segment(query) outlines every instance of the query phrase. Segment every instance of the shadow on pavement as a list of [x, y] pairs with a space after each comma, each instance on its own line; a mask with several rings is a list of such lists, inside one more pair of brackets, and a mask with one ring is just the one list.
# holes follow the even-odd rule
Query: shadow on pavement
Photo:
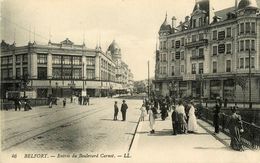
[[[106, 121], [114, 121], [117, 122], [115, 120], [111, 119], [101, 119], [99, 120]], [[116, 120], [119, 121], [121, 120]]]
[[209, 149], [215, 150], [219, 150], [217, 149], [222, 150], [223, 150], [223, 149], [231, 151], [232, 150], [228, 147], [194, 147], [194, 149], [205, 150], [211, 150]]
[[147, 131], [140, 131], [142, 132], [137, 132], [137, 134], [146, 134], [150, 132]]

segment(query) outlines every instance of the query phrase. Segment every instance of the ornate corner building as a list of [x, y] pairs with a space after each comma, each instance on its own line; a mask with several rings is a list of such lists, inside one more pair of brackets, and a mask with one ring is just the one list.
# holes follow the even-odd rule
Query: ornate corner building
[[121, 54], [121, 50], [115, 41], [113, 41], [105, 53], [104, 53], [99, 45], [94, 49], [87, 48], [85, 44], [77, 45], [68, 39], [67, 39], [59, 43], [54, 43], [50, 42], [46, 45], [40, 45], [35, 42], [27, 45], [18, 47], [14, 44], [10, 45], [3, 41], [1, 44], [1, 97], [5, 96], [6, 91], [17, 90], [21, 90], [21, 81], [26, 74], [29, 80], [28, 87], [31, 90], [35, 91], [38, 97], [46, 97], [51, 94], [55, 96], [64, 97], [69, 97], [73, 94], [78, 94], [85, 89], [90, 96], [106, 96], [112, 92], [123, 93], [131, 90], [130, 86], [133, 79], [133, 76], [127, 64], [122, 61]]
[[[190, 16], [186, 16], [184, 21], [176, 26], [176, 18], [172, 17], [172, 25], [168, 24], [167, 19], [167, 15], [159, 31], [159, 37], [160, 45], [158, 50], [156, 50], [155, 81], [154, 79], [155, 90], [158, 94], [165, 95], [175, 95], [179, 97], [202, 97], [212, 99], [219, 97], [233, 101], [243, 101], [243, 97], [249, 98], [253, 101], [260, 102], [260, 19], [259, 8], [254, 0], [246, 0], [234, 1], [234, 6], [218, 11], [214, 11], [209, 0], [198, 0], [195, 4], [193, 11]], [[251, 93], [248, 91], [251, 86]]]

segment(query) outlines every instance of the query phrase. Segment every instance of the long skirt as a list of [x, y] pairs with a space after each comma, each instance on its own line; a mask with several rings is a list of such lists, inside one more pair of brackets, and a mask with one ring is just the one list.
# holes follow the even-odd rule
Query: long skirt
[[195, 115], [194, 116], [190, 116], [188, 122], [188, 131], [194, 132], [197, 131], [197, 121]]
[[242, 149], [242, 144], [240, 134], [239, 128], [235, 126], [236, 127], [232, 127], [228, 130], [230, 130], [231, 141], [230, 145], [232, 149], [237, 150], [238, 150], [238, 151]]

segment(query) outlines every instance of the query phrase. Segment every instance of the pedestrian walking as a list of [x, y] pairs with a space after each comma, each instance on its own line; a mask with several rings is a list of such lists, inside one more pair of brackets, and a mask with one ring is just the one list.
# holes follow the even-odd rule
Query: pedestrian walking
[[19, 99], [15, 99], [14, 102], [15, 106], [15, 110], [16, 112], [18, 108], [20, 112], [21, 107], [21, 103]]
[[176, 109], [176, 110], [178, 114], [178, 125], [177, 127], [178, 133], [187, 133], [187, 123], [186, 121], [187, 117], [185, 112], [185, 108], [184, 108], [182, 100], [181, 99], [178, 103], [178, 105]]
[[172, 113], [171, 117], [172, 119], [172, 123], [173, 133], [171, 134], [176, 135], [177, 135], [177, 131], [178, 117], [178, 113], [176, 111], [175, 107], [172, 107], [173, 112]]
[[65, 108], [66, 104], [66, 97], [64, 97], [63, 102], [63, 108]]
[[191, 133], [195, 133], [197, 130], [197, 120], [195, 114], [195, 110], [194, 103], [192, 100], [190, 103], [190, 107], [188, 115], [189, 115], [188, 126], [188, 132]]
[[90, 105], [90, 97], [91, 96], [87, 95], [87, 105]]
[[229, 128], [231, 139], [230, 145], [232, 149], [236, 150], [237, 151], [242, 151], [244, 150], [242, 144], [241, 140], [240, 133], [244, 132], [242, 122], [241, 116], [236, 113], [236, 107], [232, 107], [231, 112], [232, 110], [232, 114], [230, 118], [229, 124]]
[[114, 108], [114, 119], [112, 120], [117, 120], [117, 118], [119, 110], [117, 105], [117, 101], [115, 101]]
[[142, 107], [140, 109], [141, 112], [140, 117], [140, 121], [144, 121], [144, 118], [146, 113], [146, 109], [144, 104], [142, 104]]
[[123, 100], [123, 104], [121, 106], [122, 120], [123, 121], [127, 120], [126, 119], [126, 114], [128, 107], [125, 100]]
[[155, 123], [155, 116], [156, 116], [153, 112], [150, 106], [148, 108], [149, 122], [149, 124], [151, 129], [150, 133], [153, 134], [155, 133], [154, 127]]
[[214, 112], [214, 125], [216, 135], [218, 132], [219, 134], [219, 115], [221, 107], [220, 102], [217, 98]]

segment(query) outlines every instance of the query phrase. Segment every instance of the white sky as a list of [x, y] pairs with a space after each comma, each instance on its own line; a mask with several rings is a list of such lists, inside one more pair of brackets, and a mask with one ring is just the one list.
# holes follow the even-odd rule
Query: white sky
[[[151, 76], [154, 76], [155, 50], [156, 40], [160, 26], [164, 20], [166, 11], [168, 12], [168, 22], [171, 23], [171, 17], [175, 16], [178, 22], [182, 21], [186, 15], [190, 15], [196, 0], [6, 0], [2, 3], [1, 16], [2, 14], [1, 31], [2, 39], [6, 40], [9, 44], [15, 40], [18, 45], [24, 45], [28, 43], [29, 39], [29, 30], [31, 25], [31, 31], [35, 30], [35, 41], [42, 44], [47, 44], [51, 32], [51, 42], [60, 42], [68, 38], [76, 44], [82, 44], [84, 32], [85, 37], [86, 46], [94, 49], [100, 37], [102, 50], [105, 51], [114, 38], [121, 48], [123, 55], [123, 60], [127, 63], [134, 74], [134, 79], [139, 80], [147, 78], [147, 61], [150, 60]], [[212, 0], [213, 7], [217, 10], [234, 5], [235, 0]], [[32, 32], [31, 37], [32, 42], [34, 37]]]

